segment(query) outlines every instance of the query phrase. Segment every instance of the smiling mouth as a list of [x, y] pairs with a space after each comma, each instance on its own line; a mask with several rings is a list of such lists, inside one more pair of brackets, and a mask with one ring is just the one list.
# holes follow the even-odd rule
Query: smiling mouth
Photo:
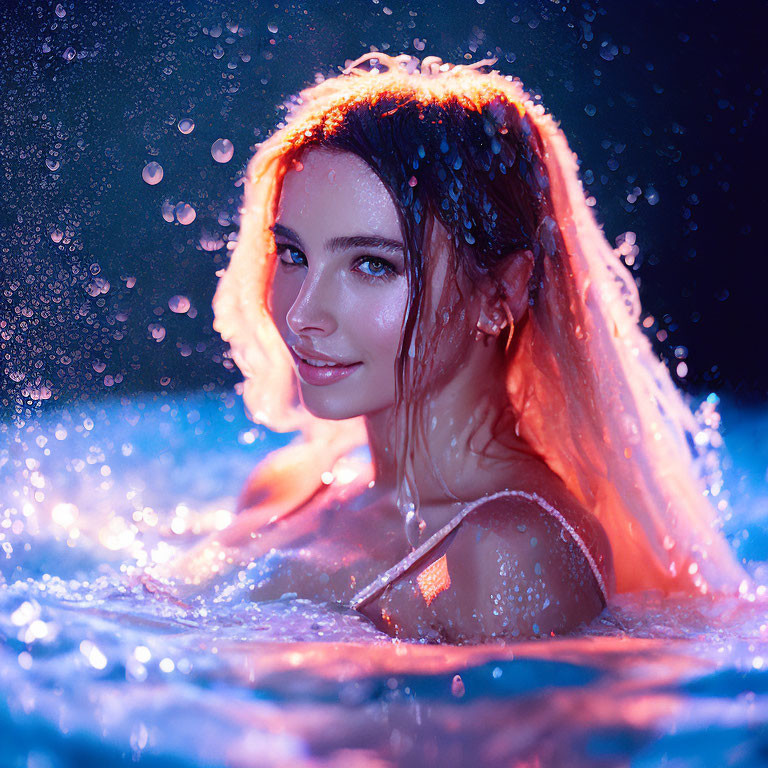
[[311, 360], [305, 359], [291, 350], [293, 356], [296, 361], [299, 377], [305, 383], [312, 386], [323, 386], [332, 384], [338, 381], [343, 380], [352, 375], [363, 364], [359, 362], [350, 364], [333, 363], [329, 361]]
[[348, 364], [342, 363], [328, 359], [309, 358], [305, 358], [291, 345], [289, 347], [289, 351], [296, 361], [304, 363], [315, 368], [348, 368], [356, 366], [360, 364], [360, 361]]
[[350, 365], [358, 365], [355, 363], [348, 365], [324, 361], [314, 360], [310, 360], [300, 357], [298, 358], [305, 363], [314, 367], [333, 367], [335, 368], [350, 367]]

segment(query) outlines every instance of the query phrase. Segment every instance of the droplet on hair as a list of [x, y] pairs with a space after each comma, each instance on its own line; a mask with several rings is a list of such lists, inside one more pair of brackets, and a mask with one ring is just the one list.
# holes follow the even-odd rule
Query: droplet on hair
[[550, 216], [546, 216], [543, 220], [540, 229], [540, 234], [539, 238], [548, 256], [553, 256], [556, 252], [556, 248], [555, 233], [557, 225]]

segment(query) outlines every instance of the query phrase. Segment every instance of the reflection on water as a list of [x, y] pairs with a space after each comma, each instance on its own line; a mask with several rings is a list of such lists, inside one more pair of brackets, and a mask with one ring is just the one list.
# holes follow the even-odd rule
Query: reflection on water
[[[5, 764], [39, 766], [141, 763], [249, 766], [438, 764], [452, 765], [650, 765], [756, 765], [768, 755], [768, 652], [766, 608], [757, 601], [664, 600], [654, 595], [617, 598], [592, 625], [571, 638], [470, 648], [398, 642], [380, 634], [359, 614], [294, 598], [258, 604], [247, 599], [255, 574], [246, 568], [184, 606], [130, 584], [130, 567], [165, 562], [209, 532], [231, 522], [236, 495], [252, 467], [279, 439], [244, 419], [239, 400], [228, 394], [108, 402], [53, 412], [38, 424], [0, 426], [2, 481], [0, 628], [5, 640], [0, 655], [0, 732]], [[739, 461], [750, 460], [749, 473], [764, 459], [749, 442], [753, 418], [742, 434], [732, 426], [729, 447], [736, 460], [725, 480], [734, 487], [732, 533], [742, 552], [765, 552], [765, 491], [747, 481]], [[764, 565], [752, 562], [751, 569], [764, 582]]]

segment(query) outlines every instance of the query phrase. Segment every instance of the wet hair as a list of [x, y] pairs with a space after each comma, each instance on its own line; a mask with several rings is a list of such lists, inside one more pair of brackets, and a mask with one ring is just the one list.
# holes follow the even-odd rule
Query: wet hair
[[[519, 80], [482, 70], [489, 62], [454, 67], [431, 57], [420, 62], [409, 56], [390, 57], [379, 53], [365, 55], [336, 78], [322, 79], [287, 102], [287, 120], [260, 146], [248, 166], [239, 240], [214, 296], [215, 327], [230, 344], [233, 358], [245, 376], [242, 392], [251, 418], [276, 430], [300, 430], [305, 439], [264, 464], [257, 479], [267, 494], [290, 473], [312, 471], [317, 479], [335, 460], [366, 442], [361, 418], [335, 423], [314, 418], [299, 403], [290, 358], [268, 314], [267, 297], [272, 277], [274, 244], [269, 227], [276, 214], [282, 180], [304, 152], [314, 147], [353, 153], [365, 161], [386, 186], [397, 209], [404, 240], [409, 293], [396, 370], [397, 409], [403, 411], [405, 427], [397, 436], [401, 512], [417, 510], [412, 473], [413, 448], [426, 432], [421, 412], [430, 374], [430, 351], [457, 331], [457, 322], [426, 323], [429, 302], [449, 318], [461, 312], [460, 272], [475, 283], [487, 278], [502, 296], [498, 267], [524, 249], [534, 254], [527, 313], [515, 323], [514, 337], [502, 339], [506, 356], [506, 384], [516, 432], [606, 529], [614, 554], [617, 589], [732, 590], [744, 575], [715, 524], [716, 512], [703, 495], [700, 461], [692, 436], [700, 427], [639, 327], [640, 304], [635, 282], [596, 222], [578, 178], [577, 162], [556, 122], [528, 97]], [[450, 239], [450, 277], [441, 297], [429, 297], [429, 238], [435, 223], [446, 230]]]

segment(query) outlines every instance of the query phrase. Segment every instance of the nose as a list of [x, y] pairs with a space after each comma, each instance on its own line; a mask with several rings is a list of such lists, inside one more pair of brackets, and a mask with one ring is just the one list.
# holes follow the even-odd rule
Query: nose
[[286, 321], [290, 330], [298, 336], [304, 335], [325, 336], [332, 334], [337, 329], [336, 310], [338, 303], [338, 296], [332, 275], [324, 274], [320, 271], [313, 272], [310, 267], [305, 277], [295, 300], [286, 315]]

